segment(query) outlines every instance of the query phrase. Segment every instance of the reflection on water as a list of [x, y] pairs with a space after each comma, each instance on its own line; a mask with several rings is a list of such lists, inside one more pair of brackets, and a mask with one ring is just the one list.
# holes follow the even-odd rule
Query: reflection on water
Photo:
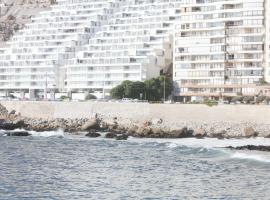
[[[237, 152], [201, 145], [182, 146], [184, 144], [207, 143], [207, 140], [145, 140], [132, 139], [128, 141], [119, 141], [100, 139], [91, 139], [54, 136], [56, 137], [27, 137], [23, 138], [9, 137], [0, 137], [0, 199], [124, 199], [211, 199], [269, 199], [270, 193], [270, 173], [269, 162], [270, 158], [268, 153]], [[209, 139], [208, 143], [213, 142]]]

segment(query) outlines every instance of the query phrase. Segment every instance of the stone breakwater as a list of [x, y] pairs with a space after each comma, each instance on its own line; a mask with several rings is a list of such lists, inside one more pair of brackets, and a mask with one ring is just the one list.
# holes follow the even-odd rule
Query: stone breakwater
[[88, 118], [58, 118], [50, 119], [27, 117], [24, 116], [15, 110], [9, 110], [1, 105], [0, 108], [0, 114], [1, 118], [0, 129], [11, 130], [17, 129], [32, 130], [40, 132], [45, 131], [53, 131], [61, 129], [70, 134], [83, 135], [90, 137], [96, 137], [100, 136], [99, 132], [106, 132], [106, 138], [126, 139], [126, 136], [130, 136], [144, 138], [182, 138], [193, 137], [200, 138], [207, 137], [223, 139], [226, 138], [238, 138], [261, 137], [270, 138], [270, 124], [246, 122], [228, 122], [214, 121], [210, 122], [186, 121], [174, 121], [170, 122], [166, 121], [162, 118], [152, 118], [148, 120], [136, 120], [119, 116], [109, 116], [105, 114], [95, 113], [91, 113]]

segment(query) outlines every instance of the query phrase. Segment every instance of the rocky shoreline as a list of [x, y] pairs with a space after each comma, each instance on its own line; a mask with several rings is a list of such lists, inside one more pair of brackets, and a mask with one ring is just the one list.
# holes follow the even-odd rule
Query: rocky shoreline
[[22, 129], [28, 131], [35, 131], [39, 132], [48, 131], [55, 131], [60, 129], [70, 134], [77, 135], [84, 135], [90, 137], [98, 137], [101, 135], [97, 132], [105, 132], [107, 133], [105, 137], [110, 138], [123, 139], [127, 139], [128, 136], [143, 138], [187, 138], [191, 137], [198, 138], [203, 138], [205, 137], [222, 139], [239, 138], [261, 137], [270, 138], [270, 124], [243, 123], [221, 122], [204, 123], [194, 122], [182, 122], [174, 123], [164, 122], [163, 119], [149, 119], [149, 121], [140, 122], [122, 118], [118, 116], [103, 116], [97, 113], [94, 113], [91, 118], [69, 119], [57, 118], [59, 119], [42, 119], [30, 118], [22, 116], [14, 110], [10, 112], [0, 104], [0, 114], [1, 118], [0, 123], [0, 129], [9, 130]]

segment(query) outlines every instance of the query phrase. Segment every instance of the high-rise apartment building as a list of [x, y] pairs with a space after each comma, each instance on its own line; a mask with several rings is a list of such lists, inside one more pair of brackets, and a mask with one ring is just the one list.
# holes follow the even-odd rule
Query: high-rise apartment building
[[173, 63], [174, 94], [181, 99], [201, 99], [205, 97], [221, 98], [239, 95], [254, 95], [258, 90], [256, 85], [270, 82], [270, 33], [269, 0], [57, 0], [50, 10], [44, 11], [32, 18], [32, 22], [26, 25], [25, 29], [18, 31], [5, 48], [0, 48], [0, 91], [16, 91], [24, 93], [29, 93], [30, 97], [49, 91], [98, 91], [106, 93], [113, 87], [125, 80], [142, 81], [159, 75], [161, 70], [167, 71]]
[[182, 98], [197, 100], [207, 97], [219, 98], [236, 96], [241, 94], [246, 96], [255, 94], [256, 86], [266, 81], [270, 82], [269, 55], [269, 0], [184, 0], [181, 7], [180, 20], [175, 27], [174, 56], [174, 67], [175, 95]]
[[0, 90], [29, 92], [32, 97], [37, 92], [41, 93], [48, 90], [68, 91], [97, 90], [108, 90], [125, 80], [142, 81], [159, 75], [161, 69], [156, 54], [156, 49], [162, 49], [165, 42], [174, 29], [174, 22], [179, 18], [179, 8], [182, 0], [57, 0], [50, 10], [41, 12], [38, 16], [33, 17], [31, 23], [27, 24], [25, 29], [19, 31], [8, 43], [8, 47], [0, 49]]

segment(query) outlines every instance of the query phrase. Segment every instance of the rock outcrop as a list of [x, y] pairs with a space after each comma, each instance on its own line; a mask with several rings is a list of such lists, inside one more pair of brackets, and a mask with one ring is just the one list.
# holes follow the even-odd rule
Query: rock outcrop
[[232, 146], [226, 147], [226, 148], [234, 150], [245, 150], [260, 151], [265, 151], [270, 152], [270, 146], [265, 146], [261, 145], [257, 146], [253, 145], [245, 145], [247, 146], [233, 147]]
[[0, 2], [1, 6], [0, 14], [0, 46], [4, 46], [4, 43], [10, 39], [15, 32], [19, 30], [24, 28], [25, 24], [30, 22], [31, 17], [36, 15], [40, 12], [45, 10], [49, 8], [54, 2], [53, 0], [4, 0]]

